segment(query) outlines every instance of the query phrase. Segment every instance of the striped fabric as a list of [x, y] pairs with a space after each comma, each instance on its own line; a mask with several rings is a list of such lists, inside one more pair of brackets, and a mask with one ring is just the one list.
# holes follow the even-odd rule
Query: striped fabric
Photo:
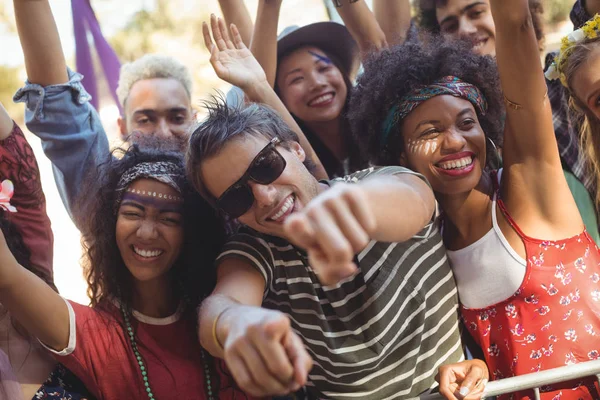
[[[314, 366], [309, 375], [308, 389], [312, 397], [344, 399], [385, 399], [414, 397], [436, 385], [434, 378], [440, 365], [463, 360], [458, 325], [458, 301], [455, 283], [446, 258], [445, 250], [437, 224], [432, 223], [416, 236], [404, 243], [386, 243], [372, 241], [357, 257], [361, 273], [334, 286], [323, 287], [308, 264], [306, 254], [283, 239], [245, 231], [233, 236], [218, 259], [237, 257], [251, 263], [263, 276], [266, 283], [263, 306], [289, 314], [293, 328], [302, 338], [314, 361]], [[335, 181], [356, 182], [372, 175], [414, 173], [401, 167], [387, 167], [362, 171]]]

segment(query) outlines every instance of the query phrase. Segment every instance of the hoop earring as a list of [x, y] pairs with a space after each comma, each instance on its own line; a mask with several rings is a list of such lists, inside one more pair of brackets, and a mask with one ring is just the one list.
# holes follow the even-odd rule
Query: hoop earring
[[486, 140], [490, 143], [494, 150], [495, 158], [494, 160], [491, 160], [487, 163], [492, 169], [497, 170], [501, 168], [503, 164], [502, 158], [498, 149], [495, 143], [490, 138], [486, 136]]

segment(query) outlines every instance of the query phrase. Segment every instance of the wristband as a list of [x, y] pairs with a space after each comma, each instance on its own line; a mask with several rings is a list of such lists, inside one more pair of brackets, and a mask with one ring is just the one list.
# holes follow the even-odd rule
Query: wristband
[[220, 341], [219, 340], [217, 334], [217, 324], [222, 315], [231, 307], [225, 307], [217, 316], [214, 320], [212, 330], [213, 340], [217, 347], [221, 352], [224, 352], [224, 348]]

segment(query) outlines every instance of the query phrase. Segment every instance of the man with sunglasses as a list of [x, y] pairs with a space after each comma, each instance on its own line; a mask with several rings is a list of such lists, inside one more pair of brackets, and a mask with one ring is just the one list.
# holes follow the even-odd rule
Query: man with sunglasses
[[219, 210], [242, 224], [243, 228], [230, 239], [218, 259], [217, 284], [214, 293], [205, 300], [199, 314], [201, 344], [214, 356], [223, 358], [240, 387], [254, 396], [280, 395], [295, 391], [305, 384], [311, 398], [363, 398], [414, 397], [436, 385], [434, 379], [439, 365], [460, 361], [462, 357], [458, 327], [456, 290], [439, 231], [434, 223], [435, 203], [432, 190], [420, 175], [401, 167], [372, 168], [329, 182], [319, 182], [310, 173], [305, 155], [296, 136], [273, 111], [256, 103], [243, 109], [231, 109], [216, 101], [209, 108], [209, 117], [191, 136], [187, 159], [188, 173], [195, 187]]

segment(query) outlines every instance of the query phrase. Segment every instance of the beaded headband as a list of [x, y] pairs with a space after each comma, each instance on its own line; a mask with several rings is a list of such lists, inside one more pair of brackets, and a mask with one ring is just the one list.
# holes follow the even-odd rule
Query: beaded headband
[[381, 139], [381, 144], [385, 145], [392, 129], [412, 111], [422, 103], [434, 97], [441, 95], [450, 95], [470, 101], [476, 109], [480, 115], [485, 115], [488, 107], [487, 100], [480, 90], [475, 86], [469, 83], [463, 81], [459, 78], [454, 76], [446, 76], [429, 85], [420, 87], [403, 97], [399, 104], [392, 107], [383, 123], [383, 129]]
[[588, 21], [583, 27], [574, 31], [562, 39], [561, 48], [554, 60], [545, 73], [546, 78], [551, 81], [554, 80], [559, 79], [564, 86], [568, 86], [566, 77], [564, 73], [568, 63], [568, 59], [576, 45], [587, 39], [592, 39], [597, 38], [600, 33], [600, 14], [596, 14], [593, 18]]
[[145, 162], [136, 165], [125, 172], [120, 179], [116, 189], [117, 197], [115, 203], [115, 213], [117, 212], [123, 197], [126, 192], [156, 198], [177, 201], [183, 200], [183, 197], [168, 195], [163, 193], [139, 190], [129, 188], [130, 184], [135, 180], [144, 178], [157, 180], [170, 186], [179, 193], [183, 192], [180, 187], [174, 179], [182, 175], [182, 168], [177, 164], [170, 162]]

